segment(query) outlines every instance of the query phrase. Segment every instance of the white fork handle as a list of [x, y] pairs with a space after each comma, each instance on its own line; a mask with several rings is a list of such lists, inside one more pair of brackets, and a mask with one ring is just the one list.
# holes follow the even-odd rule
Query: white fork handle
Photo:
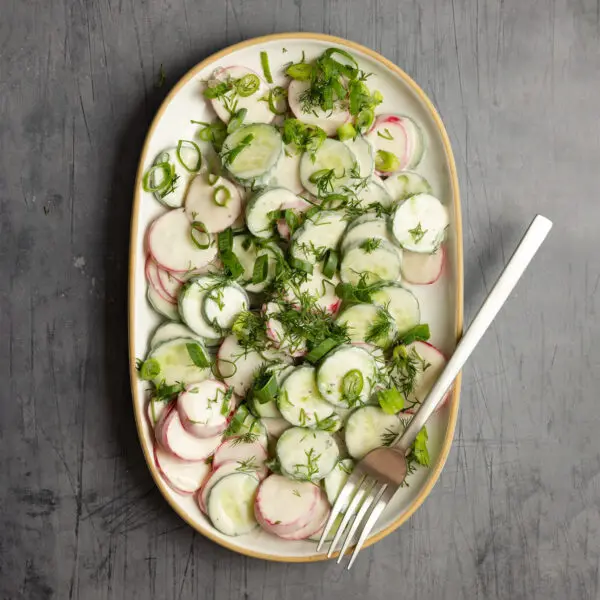
[[538, 214], [532, 222], [495, 285], [456, 348], [452, 356], [437, 381], [401, 436], [394, 445], [405, 450], [413, 443], [417, 435], [442, 400], [455, 379], [478, 343], [494, 319], [539, 248], [552, 227], [552, 221]]

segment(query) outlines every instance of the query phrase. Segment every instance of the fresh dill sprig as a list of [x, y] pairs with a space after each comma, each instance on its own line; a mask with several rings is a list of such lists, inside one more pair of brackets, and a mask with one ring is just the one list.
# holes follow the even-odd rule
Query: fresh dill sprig
[[393, 318], [387, 310], [381, 308], [377, 311], [377, 315], [369, 327], [364, 341], [378, 345], [384, 348], [388, 347], [392, 342], [392, 335], [395, 330], [395, 322]]
[[413, 229], [408, 230], [408, 232], [411, 236], [415, 244], [419, 243], [423, 238], [428, 231], [427, 229], [423, 230], [422, 226], [420, 221]]
[[315, 448], [310, 448], [310, 450], [305, 450], [306, 462], [304, 463], [298, 463], [294, 465], [294, 475], [307, 481], [311, 481], [319, 472], [318, 461], [322, 455], [316, 453]]
[[381, 246], [382, 240], [378, 238], [369, 238], [360, 243], [360, 247], [366, 254], [370, 254]]

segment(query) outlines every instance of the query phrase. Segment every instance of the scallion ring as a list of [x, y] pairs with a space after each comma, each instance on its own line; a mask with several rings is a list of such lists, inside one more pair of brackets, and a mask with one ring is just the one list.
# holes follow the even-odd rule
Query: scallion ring
[[[276, 115], [280, 116], [285, 114], [287, 110], [287, 105], [285, 101], [287, 94], [286, 90], [279, 86], [271, 89], [269, 93], [268, 99], [268, 103], [270, 111]], [[283, 99], [283, 102], [280, 102], [278, 107], [277, 99]]]
[[221, 185], [214, 188], [213, 195], [213, 201], [217, 206], [222, 207], [226, 207], [228, 202], [231, 198], [231, 193], [229, 189], [222, 185]]
[[294, 268], [306, 272], [304, 273], [313, 274], [313, 266], [310, 262], [306, 261], [296, 258], [290, 258], [290, 265]]
[[362, 392], [364, 385], [364, 378], [360, 370], [356, 369], [352, 369], [345, 374], [342, 380], [342, 393], [347, 396], [354, 397]]
[[247, 97], [252, 95], [259, 89], [260, 85], [260, 81], [259, 77], [255, 74], [250, 73], [245, 75], [236, 81], [235, 86], [238, 94], [242, 97]]
[[211, 237], [204, 223], [199, 221], [193, 221], [191, 225], [191, 237], [192, 241], [197, 248], [203, 250], [208, 249], [211, 244]]
[[348, 122], [337, 129], [338, 139], [341, 141], [345, 141], [350, 140], [356, 138], [357, 132], [353, 125]]
[[261, 385], [254, 388], [253, 392], [253, 396], [262, 404], [273, 400], [275, 397], [279, 389], [276, 374], [272, 373], [266, 382], [262, 383]]
[[[198, 145], [194, 142], [190, 140], [179, 140], [176, 150], [176, 155], [179, 162], [188, 172], [196, 172], [200, 170], [202, 163], [202, 157], [200, 149]], [[184, 161], [182, 156], [181, 151], [185, 144], [187, 144], [186, 148], [191, 147], [196, 153], [196, 162], [191, 167]]]
[[387, 172], [391, 172], [395, 171], [399, 169], [401, 164], [399, 158], [394, 154], [390, 152], [382, 150], [377, 150], [375, 158], [375, 166], [378, 171]]
[[367, 108], [360, 111], [357, 117], [356, 124], [356, 128], [360, 131], [364, 131], [368, 130], [371, 126], [374, 120], [374, 113], [372, 109], [367, 109]]
[[[151, 166], [149, 170], [145, 174], [142, 181], [142, 186], [145, 192], [160, 192], [166, 189], [172, 183], [173, 178], [171, 166], [169, 162], [161, 162]], [[162, 174], [161, 182], [157, 185], [153, 184], [156, 180], [155, 173], [160, 171]]]

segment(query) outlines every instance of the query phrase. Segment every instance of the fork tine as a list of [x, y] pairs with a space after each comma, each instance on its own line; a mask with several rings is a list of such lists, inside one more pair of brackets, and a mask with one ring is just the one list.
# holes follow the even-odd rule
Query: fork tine
[[363, 502], [351, 525], [343, 543], [337, 563], [339, 564], [343, 558], [346, 551], [350, 545], [353, 539], [355, 534], [363, 520], [364, 516], [372, 505], [377, 503], [388, 485], [384, 484], [379, 485], [376, 483], [370, 490], [368, 495]]
[[324, 543], [329, 532], [341, 510], [351, 497], [358, 483], [362, 482], [365, 475], [362, 471], [355, 469], [351, 474], [338, 496], [323, 530], [322, 534], [317, 546], [317, 551], [320, 551]]
[[357, 542], [347, 568], [349, 570], [355, 561], [363, 545], [383, 511], [393, 496], [395, 491], [394, 488], [390, 488], [386, 485], [379, 496], [373, 504], [369, 515]]
[[329, 549], [327, 556], [330, 558], [334, 551], [350, 520], [355, 513], [365, 494], [369, 492], [375, 482], [371, 477], [365, 476], [360, 485], [357, 489], [346, 511]]

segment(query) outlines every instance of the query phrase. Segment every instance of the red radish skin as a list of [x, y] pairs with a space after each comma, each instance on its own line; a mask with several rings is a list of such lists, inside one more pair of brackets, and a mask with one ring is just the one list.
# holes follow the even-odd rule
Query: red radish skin
[[164, 412], [169, 408], [169, 404], [167, 401], [161, 402], [153, 402], [151, 398], [147, 404], [146, 414], [148, 419], [148, 422], [153, 430], [160, 420]]
[[315, 535], [320, 530], [324, 527], [331, 510], [331, 506], [328, 501], [326, 494], [321, 488], [319, 488], [317, 501], [312, 511], [311, 521], [306, 526], [291, 534], [280, 534], [279, 537], [289, 540], [303, 540]]
[[291, 235], [291, 231], [285, 219], [278, 219], [276, 222], [276, 228], [279, 235], [282, 239], [290, 241]]
[[406, 251], [404, 250], [401, 271], [403, 279], [409, 283], [416, 285], [430, 285], [436, 282], [440, 277], [443, 272], [446, 261], [446, 251], [442, 245], [436, 254], [423, 254]]
[[[400, 165], [393, 169], [394, 171], [404, 169], [408, 166], [412, 154], [414, 150], [403, 119], [400, 116], [387, 114], [378, 116], [366, 137], [373, 145], [375, 152], [379, 150], [384, 150], [392, 152], [400, 161]], [[387, 140], [383, 135], [387, 136], [386, 127], [394, 140]], [[393, 171], [386, 172], [377, 170], [376, 174], [385, 176]], [[380, 131], [382, 135], [378, 135]]]
[[319, 499], [320, 488], [314, 484], [308, 482], [294, 481], [280, 475], [274, 474], [266, 478], [260, 485], [255, 502], [255, 517], [263, 529], [278, 536], [296, 534], [310, 523], [313, 515], [313, 511]]
[[221, 436], [201, 439], [193, 436], [184, 429], [174, 404], [164, 411], [155, 429], [155, 435], [157, 443], [166, 451], [183, 460], [194, 461], [204, 460], [214, 452], [221, 442]]
[[176, 301], [180, 290], [183, 283], [180, 278], [176, 277], [168, 271], [157, 266], [157, 271], [159, 282], [162, 288], [169, 297]]
[[151, 256], [148, 256], [145, 265], [145, 275], [148, 283], [157, 293], [162, 299], [171, 304], [176, 304], [178, 301], [168, 294], [160, 283], [157, 264], [154, 261]]
[[238, 461], [227, 461], [212, 470], [207, 476], [198, 491], [196, 499], [199, 507], [202, 512], [206, 514], [208, 498], [213, 486], [224, 477], [228, 475], [241, 472], [256, 475], [260, 482], [267, 477], [269, 471], [264, 464], [256, 463], [259, 467], [256, 471], [249, 471]]
[[[208, 438], [220, 435], [227, 427], [236, 406], [236, 402], [232, 394], [229, 400], [228, 411], [225, 415], [221, 414], [221, 403], [228, 389], [227, 385], [222, 382], [212, 379], [208, 379], [202, 382], [187, 387], [185, 391], [180, 394], [177, 401], [177, 407], [182, 425], [188, 433], [199, 438]], [[217, 398], [217, 404], [213, 409], [210, 404], [210, 400]], [[207, 420], [206, 424], [198, 423], [202, 420]]]
[[177, 458], [165, 451], [159, 446], [155, 444], [154, 451], [154, 455], [155, 463], [162, 477], [172, 490], [182, 495], [191, 495], [198, 489], [209, 472], [210, 468], [205, 461], [185, 461]]
[[265, 447], [258, 441], [248, 443], [239, 441], [240, 437], [236, 436], [228, 439], [222, 442], [215, 451], [213, 459], [213, 467], [215, 468], [226, 462], [235, 461], [245, 461], [254, 458], [254, 463], [259, 464], [264, 463], [268, 457]]

